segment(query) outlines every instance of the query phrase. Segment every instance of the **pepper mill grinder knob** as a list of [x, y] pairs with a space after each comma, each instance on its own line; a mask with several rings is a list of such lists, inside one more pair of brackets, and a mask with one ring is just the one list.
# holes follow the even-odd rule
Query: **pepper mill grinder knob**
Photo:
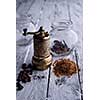
[[41, 26], [39, 30], [39, 32], [44, 31], [43, 28], [43, 26]]
[[24, 32], [23, 35], [26, 36], [27, 34], [27, 28], [24, 28], [23, 31]]

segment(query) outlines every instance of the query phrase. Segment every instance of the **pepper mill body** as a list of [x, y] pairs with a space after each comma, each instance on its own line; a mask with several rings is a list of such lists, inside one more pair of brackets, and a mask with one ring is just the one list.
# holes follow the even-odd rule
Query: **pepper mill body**
[[50, 46], [49, 48], [50, 44], [50, 39], [49, 34], [47, 37], [41, 38], [36, 38], [34, 35], [33, 39], [34, 37], [34, 55], [32, 59], [32, 61], [33, 65], [37, 68], [35, 69], [43, 70], [47, 69], [52, 62], [52, 57], [50, 53]]
[[34, 44], [33, 42], [34, 46], [34, 54], [32, 58], [32, 63], [34, 68], [32, 69], [45, 70], [46, 69], [51, 65], [52, 61], [52, 57], [50, 53], [50, 37], [47, 31], [46, 33], [43, 29], [43, 27], [40, 27], [39, 31], [35, 32], [27, 32], [27, 30], [24, 30], [24, 34], [22, 35], [26, 35], [29, 34], [33, 35], [33, 38], [34, 42], [33, 40]]

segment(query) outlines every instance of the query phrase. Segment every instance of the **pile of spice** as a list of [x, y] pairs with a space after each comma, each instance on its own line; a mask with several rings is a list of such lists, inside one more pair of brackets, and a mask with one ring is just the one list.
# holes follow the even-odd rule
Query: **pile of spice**
[[51, 51], [57, 54], [61, 54], [69, 51], [71, 49], [69, 48], [68, 47], [64, 40], [63, 39], [63, 43], [62, 41], [54, 40], [53, 44], [54, 42], [54, 44], [51, 49]]
[[56, 60], [53, 64], [53, 71], [54, 73], [57, 77], [64, 76], [64, 75], [69, 77], [78, 72], [79, 69], [78, 68], [74, 61], [72, 61], [69, 59], [60, 59]]
[[24, 63], [23, 65], [22, 63], [22, 69], [19, 74], [17, 79], [17, 83], [16, 84], [17, 90], [19, 90], [23, 89], [23, 87], [20, 82], [24, 83], [29, 82], [31, 81], [32, 69], [32, 65], [30, 64], [28, 65]]
[[47, 78], [43, 75], [32, 75], [33, 67], [31, 64], [28, 64], [28, 65], [26, 63], [22, 64], [22, 68], [21, 66], [22, 69], [18, 75], [17, 80], [16, 86], [17, 90], [18, 91], [22, 90], [24, 88], [22, 84], [21, 85], [21, 81], [22, 83], [26, 83], [31, 81], [31, 79], [37, 80], [41, 80], [45, 78]]

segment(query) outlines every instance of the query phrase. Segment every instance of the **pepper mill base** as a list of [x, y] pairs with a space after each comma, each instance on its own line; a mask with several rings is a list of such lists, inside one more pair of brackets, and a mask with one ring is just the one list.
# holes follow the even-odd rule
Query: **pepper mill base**
[[51, 55], [45, 58], [41, 58], [33, 56], [32, 60], [32, 64], [35, 66], [33, 66], [34, 68], [32, 69], [43, 70], [49, 69], [47, 68], [51, 65], [52, 61], [52, 56]]

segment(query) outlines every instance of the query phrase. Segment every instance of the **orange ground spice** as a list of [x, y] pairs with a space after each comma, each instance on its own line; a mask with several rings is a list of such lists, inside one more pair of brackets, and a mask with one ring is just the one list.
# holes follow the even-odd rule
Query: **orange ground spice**
[[54, 73], [57, 77], [64, 76], [64, 75], [69, 77], [78, 72], [79, 70], [77, 66], [74, 61], [72, 61], [69, 59], [60, 59], [56, 60], [53, 64], [53, 71]]

